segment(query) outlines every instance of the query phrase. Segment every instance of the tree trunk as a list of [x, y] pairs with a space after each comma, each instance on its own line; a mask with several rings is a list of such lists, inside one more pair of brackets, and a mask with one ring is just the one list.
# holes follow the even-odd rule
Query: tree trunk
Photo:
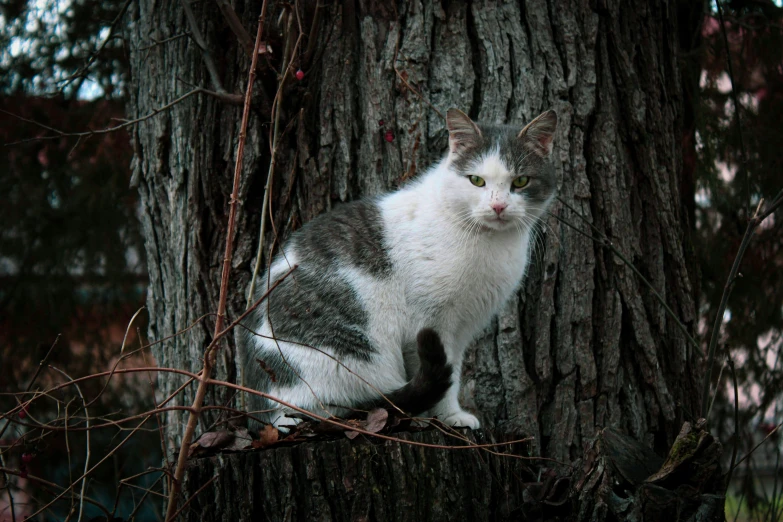
[[[270, 156], [269, 115], [286, 35], [304, 33], [294, 67], [304, 70], [304, 80], [286, 82], [281, 109], [281, 139], [271, 198], [275, 227], [269, 225], [265, 245], [273, 245], [274, 227], [283, 238], [302, 223], [344, 201], [389, 190], [426, 168], [444, 152], [448, 141], [439, 112], [458, 106], [474, 119], [522, 125], [549, 107], [560, 116], [554, 155], [560, 197], [593, 224], [643, 274], [691, 333], [696, 319], [693, 280], [688, 263], [687, 201], [694, 195], [679, 192], [693, 183], [682, 178], [683, 97], [679, 65], [680, 44], [697, 30], [698, 17], [684, 17], [675, 1], [568, 0], [392, 2], [346, 0], [320, 3], [315, 24], [316, 2], [301, 2], [289, 28], [279, 26], [281, 2], [271, 1], [264, 31], [273, 53], [262, 57], [255, 103], [248, 130], [228, 309], [229, 319], [242, 313], [256, 251], [264, 187]], [[534, 453], [570, 463], [602, 427], [614, 427], [663, 455], [686, 420], [699, 413], [700, 357], [640, 278], [611, 251], [551, 217], [543, 225], [527, 282], [466, 356], [463, 402], [497, 431], [531, 434]], [[216, 309], [241, 108], [201, 93], [134, 127], [134, 182], [139, 187], [150, 278], [148, 301], [151, 339], [165, 339]], [[131, 55], [133, 110], [140, 117], [177, 98], [192, 84], [214, 90], [201, 50], [189, 37], [146, 46], [190, 31], [181, 2], [132, 2]], [[223, 84], [228, 92], [243, 93], [250, 61], [212, 1], [191, 5]], [[211, 316], [192, 329], [155, 347], [158, 365], [198, 371], [214, 324]], [[239, 382], [233, 341], [219, 351], [216, 377]], [[261, 2], [237, 0], [233, 4], [247, 31], [254, 34]], [[551, 213], [595, 236], [575, 213], [556, 201]], [[169, 447], [176, 447], [184, 425], [181, 411], [168, 417]], [[158, 400], [177, 389], [183, 379], [161, 374]], [[209, 404], [240, 403], [224, 389], [212, 389]], [[191, 386], [173, 403], [190, 405], [196, 387]], [[205, 414], [203, 428], [215, 420]]]
[[[454, 449], [466, 443], [436, 430], [401, 435], [398, 441], [365, 439], [312, 442], [258, 452], [227, 454], [190, 460], [185, 489], [189, 504], [183, 509], [186, 520], [199, 521], [206, 520], [307, 522], [320, 520], [337, 522], [374, 521], [580, 521], [620, 520], [630, 522], [678, 520], [685, 522], [724, 521], [722, 494], [713, 494], [720, 486], [720, 445], [698, 425], [685, 424], [665, 461], [642, 443], [607, 427], [587, 449], [582, 465], [570, 469], [520, 457], [526, 449], [523, 443], [486, 449]], [[467, 441], [478, 444], [496, 442], [490, 431], [467, 432]], [[436, 449], [410, 445], [406, 441], [442, 446]]]

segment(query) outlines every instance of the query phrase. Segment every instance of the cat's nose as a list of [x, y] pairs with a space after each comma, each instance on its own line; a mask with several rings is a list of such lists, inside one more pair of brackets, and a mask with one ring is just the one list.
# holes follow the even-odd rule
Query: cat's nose
[[490, 205], [497, 215], [500, 216], [507, 206], [507, 203], [497, 202]]

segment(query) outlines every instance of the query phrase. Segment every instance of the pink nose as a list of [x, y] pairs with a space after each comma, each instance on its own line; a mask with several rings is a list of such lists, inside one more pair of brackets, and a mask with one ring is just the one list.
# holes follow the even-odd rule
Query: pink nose
[[491, 207], [495, 212], [499, 217], [501, 214], [507, 206], [507, 204], [503, 203], [493, 203], [492, 202]]

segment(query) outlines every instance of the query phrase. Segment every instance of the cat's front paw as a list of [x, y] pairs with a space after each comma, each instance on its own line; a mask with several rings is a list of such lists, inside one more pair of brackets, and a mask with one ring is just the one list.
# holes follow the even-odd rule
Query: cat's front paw
[[473, 430], [480, 428], [480, 421], [473, 415], [463, 410], [457, 412], [447, 415], [441, 418], [442, 422], [447, 425], [455, 427], [467, 427]]

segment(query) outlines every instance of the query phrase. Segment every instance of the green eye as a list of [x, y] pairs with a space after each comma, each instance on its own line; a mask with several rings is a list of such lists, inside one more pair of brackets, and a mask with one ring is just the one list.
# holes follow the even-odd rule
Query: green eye
[[525, 176], [519, 176], [512, 181], [512, 184], [514, 188], [523, 188], [528, 185], [529, 181], [529, 177]]
[[471, 183], [475, 186], [479, 187], [483, 187], [485, 185], [485, 181], [481, 177], [473, 175], [468, 177]]

